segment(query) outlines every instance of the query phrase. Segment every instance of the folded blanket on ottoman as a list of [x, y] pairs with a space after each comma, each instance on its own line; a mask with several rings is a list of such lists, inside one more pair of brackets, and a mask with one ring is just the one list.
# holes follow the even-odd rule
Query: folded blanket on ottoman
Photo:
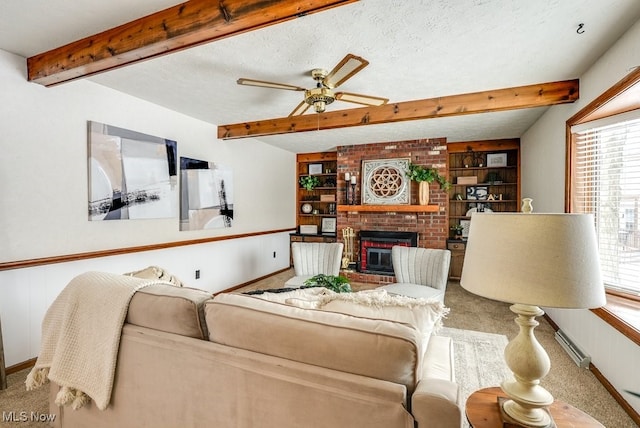
[[78, 409], [93, 399], [99, 409], [103, 410], [109, 405], [122, 327], [126, 316], [130, 300], [137, 290], [153, 284], [172, 284], [163, 280], [142, 278], [99, 272], [87, 272], [76, 277], [65, 287], [46, 312], [42, 326], [41, 350], [35, 365], [25, 381], [27, 391], [39, 387], [48, 379], [55, 382], [62, 387], [56, 398], [56, 405], [71, 405], [74, 409]]

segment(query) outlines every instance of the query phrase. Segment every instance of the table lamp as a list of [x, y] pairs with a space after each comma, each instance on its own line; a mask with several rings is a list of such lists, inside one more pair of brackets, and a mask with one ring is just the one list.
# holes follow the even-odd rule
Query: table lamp
[[517, 423], [529, 427], [547, 427], [552, 422], [546, 407], [553, 403], [553, 396], [540, 385], [540, 381], [550, 370], [550, 361], [547, 353], [534, 336], [533, 330], [539, 324], [534, 318], [545, 314], [538, 306], [561, 308], [594, 308], [603, 306], [606, 302], [597, 246], [593, 216], [585, 214], [474, 213], [471, 218], [468, 240], [460, 282], [463, 288], [476, 295], [513, 304], [510, 308], [517, 316], [515, 321], [519, 326], [519, 333], [506, 347], [504, 353], [507, 364], [515, 378], [506, 380], [500, 386], [509, 398], [502, 405], [502, 412]]

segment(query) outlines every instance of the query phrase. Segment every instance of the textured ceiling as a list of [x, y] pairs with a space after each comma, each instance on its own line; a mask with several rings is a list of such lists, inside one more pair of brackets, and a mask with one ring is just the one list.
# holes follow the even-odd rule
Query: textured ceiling
[[[216, 125], [259, 120], [287, 116], [302, 99], [302, 93], [236, 85], [237, 78], [244, 77], [310, 87], [315, 85], [308, 72], [315, 67], [330, 69], [349, 52], [365, 58], [371, 63], [339, 88], [344, 91], [385, 97], [396, 102], [577, 78], [632, 25], [640, 18], [640, 1], [636, 0], [436, 0], [412, 1], [364, 0], [95, 76], [90, 80]], [[180, 2], [164, 0], [111, 0], [107, 2], [92, 0], [22, 0], [0, 2], [0, 49], [28, 57], [173, 5]], [[445, 136], [449, 141], [520, 137], [543, 112], [544, 108], [524, 110], [443, 118], [263, 137], [261, 141], [295, 152], [320, 151], [343, 145]], [[337, 101], [326, 109], [331, 111], [356, 107], [352, 104]], [[584, 24], [582, 35], [576, 31], [580, 23]]]

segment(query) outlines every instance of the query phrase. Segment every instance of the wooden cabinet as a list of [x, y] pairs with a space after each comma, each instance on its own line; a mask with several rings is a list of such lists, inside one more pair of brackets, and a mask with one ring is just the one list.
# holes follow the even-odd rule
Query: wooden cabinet
[[290, 242], [320, 242], [318, 243], [327, 242], [335, 242], [335, 237], [328, 236], [308, 235], [301, 234], [297, 233], [291, 233], [290, 236]]
[[[452, 185], [449, 192], [449, 228], [458, 225], [463, 226], [463, 239], [457, 242], [464, 242], [468, 233], [468, 228], [473, 212], [483, 211], [488, 212], [520, 212], [520, 139], [502, 139], [479, 141], [451, 143], [447, 144], [448, 152], [449, 181]], [[452, 265], [450, 271], [450, 278], [459, 279], [462, 269], [464, 257], [464, 247], [452, 250]], [[448, 240], [448, 248], [451, 244], [454, 240]]]
[[[297, 227], [297, 232], [306, 235], [318, 235], [331, 238], [335, 241], [337, 222], [337, 152], [322, 152], [320, 153], [306, 153], [297, 155], [297, 173], [296, 177], [297, 187], [296, 209]], [[319, 184], [312, 190], [305, 189], [300, 183], [300, 179], [309, 176], [317, 178]], [[304, 229], [316, 229], [317, 233], [310, 233]]]
[[452, 240], [447, 240], [447, 249], [451, 251], [451, 258], [449, 274], [449, 278], [454, 279], [460, 279], [462, 271], [466, 246], [466, 242], [461, 240]]

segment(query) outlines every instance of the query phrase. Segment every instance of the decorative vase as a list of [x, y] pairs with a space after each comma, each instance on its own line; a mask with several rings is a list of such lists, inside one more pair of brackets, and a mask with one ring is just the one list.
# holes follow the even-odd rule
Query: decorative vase
[[421, 181], [423, 182], [419, 182], [418, 195], [418, 197], [419, 205], [428, 205], [429, 201], [429, 183], [425, 181]]
[[532, 199], [530, 198], [523, 198], [522, 201], [521, 212], [524, 213], [531, 213], [533, 212]]

